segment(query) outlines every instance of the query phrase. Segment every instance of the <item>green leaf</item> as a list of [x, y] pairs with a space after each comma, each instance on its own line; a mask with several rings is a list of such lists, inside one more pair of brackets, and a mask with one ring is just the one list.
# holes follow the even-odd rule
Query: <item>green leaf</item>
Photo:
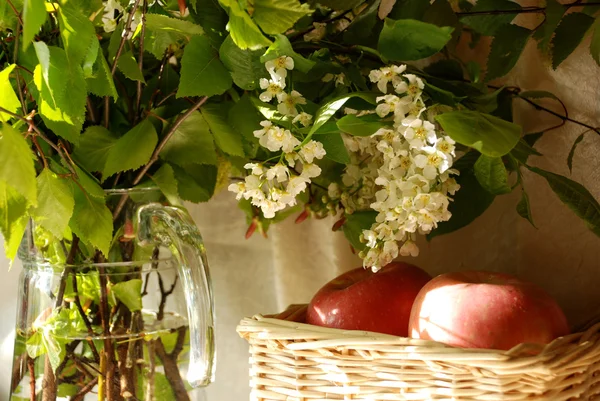
[[99, 54], [98, 53], [100, 49], [100, 45], [98, 39], [94, 38], [91, 45], [85, 54], [82, 66], [82, 71], [83, 69], [85, 79], [94, 77], [94, 67], [98, 58]]
[[255, 23], [245, 10], [241, 8], [240, 3], [236, 0], [219, 0], [219, 3], [227, 10], [229, 17], [229, 21], [227, 27], [236, 45], [242, 49], [249, 49], [256, 50], [271, 45], [272, 42], [263, 34]]
[[118, 94], [112, 76], [110, 68], [103, 54], [101, 48], [98, 48], [98, 53], [92, 69], [92, 76], [87, 78], [86, 81], [89, 92], [90, 92], [100, 97], [111, 96], [115, 101], [118, 97]]
[[361, 211], [345, 216], [346, 220], [342, 227], [343, 233], [355, 250], [362, 251], [367, 246], [359, 240], [363, 231], [370, 229], [375, 222], [376, 217], [378, 213], [369, 209], [368, 211]]
[[163, 164], [151, 177], [154, 182], [160, 189], [167, 199], [171, 205], [176, 205], [180, 203], [178, 193], [178, 187], [176, 179], [174, 173], [173, 168], [168, 164]]
[[531, 171], [545, 178], [552, 189], [563, 203], [569, 207], [577, 216], [584, 220], [587, 227], [598, 236], [600, 236], [600, 204], [584, 186], [563, 176], [533, 167], [528, 167]]
[[154, 55], [157, 59], [161, 60], [165, 52], [170, 46], [176, 44], [180, 45], [188, 42], [191, 37], [195, 35], [201, 35], [204, 31], [202, 27], [191, 22], [158, 14], [148, 13], [146, 16], [146, 32], [144, 42], [145, 49]]
[[571, 149], [568, 155], [567, 162], [568, 168], [569, 166], [569, 171], [572, 172], [572, 163], [574, 155], [575, 152], [578, 145], [583, 139], [586, 133], [587, 132], [585, 132], [580, 135], [577, 138], [573, 144]]
[[83, 188], [87, 193], [93, 197], [100, 199], [104, 199], [105, 195], [104, 191], [96, 179], [92, 177], [87, 173], [82, 170], [78, 167], [74, 165], [74, 168], [77, 174], [77, 181]]
[[252, 134], [255, 130], [259, 129], [262, 119], [257, 110], [254, 106], [248, 94], [244, 94], [239, 101], [232, 106], [229, 112], [228, 121], [230, 125], [242, 135], [244, 152], [247, 157], [253, 158], [256, 156], [259, 146], [258, 139]]
[[177, 93], [177, 98], [188, 96], [210, 96], [222, 94], [230, 88], [232, 84], [232, 78], [228, 71], [219, 59], [217, 53], [210, 44], [209, 39], [203, 36], [194, 36], [185, 48], [181, 63], [181, 76], [179, 89]]
[[7, 185], [4, 181], [0, 180], [0, 231], [4, 238], [4, 251], [8, 259], [14, 260], [19, 246], [23, 237], [29, 217], [26, 213], [27, 207], [27, 200], [13, 188]]
[[441, 27], [416, 20], [396, 20], [386, 19], [384, 26], [379, 38], [378, 49], [383, 56], [391, 60], [402, 61], [419, 60], [433, 55], [442, 50], [452, 37], [453, 28], [449, 27]]
[[[466, 16], [460, 19], [461, 22], [481, 34], [489, 36], [494, 36], [500, 27], [510, 24], [512, 20], [519, 14], [515, 12], [514, 14], [492, 15], [483, 14]], [[514, 10], [517, 11], [522, 9], [520, 5], [510, 0], [478, 0], [477, 3], [469, 12], [504, 11]]]
[[[9, 79], [9, 76], [16, 66], [15, 64], [12, 64], [0, 72], [0, 107], [1, 107], [15, 114], [19, 110], [20, 104], [19, 100], [16, 95]], [[0, 112], [0, 122], [6, 122], [12, 118], [10, 115]]]
[[327, 122], [349, 99], [358, 97], [374, 105], [376, 104], [376, 100], [377, 94], [369, 92], [353, 92], [355, 93], [345, 94], [329, 101], [319, 108], [316, 114], [313, 125], [309, 132], [309, 137], [313, 134]]
[[430, 100], [438, 104], [446, 105], [454, 107], [462, 100], [466, 97], [456, 97], [452, 92], [445, 90], [426, 82], [425, 85], [425, 93], [429, 96]]
[[491, 46], [490, 54], [487, 63], [488, 69], [486, 79], [490, 80], [501, 77], [507, 74], [516, 64], [523, 51], [532, 31], [516, 25], [506, 25], [498, 29]]
[[366, 0], [311, 0], [310, 3], [314, 5], [318, 3], [319, 5], [335, 10], [349, 10], [363, 3]]
[[45, 4], [45, 0], [23, 0], [23, 7], [22, 17], [23, 21], [23, 36], [22, 40], [23, 44], [23, 48], [25, 51], [33, 39], [35, 35], [39, 33], [41, 27], [46, 20], [47, 14]]
[[145, 82], [142, 71], [140, 70], [138, 62], [130, 49], [122, 53], [118, 60], [117, 68], [130, 80]]
[[160, 158], [179, 165], [194, 164], [192, 163], [217, 165], [217, 161], [215, 147], [208, 123], [206, 121], [200, 112], [194, 112], [183, 121], [166, 144], [160, 154]]
[[62, 137], [73, 143], [77, 143], [85, 118], [86, 103], [87, 95], [86, 84], [82, 68], [78, 65], [69, 62], [63, 49], [56, 47], [48, 47], [44, 42], [35, 42], [34, 46], [40, 63], [34, 71], [34, 82], [40, 94], [39, 107], [39, 112], [46, 125], [57, 135]]
[[259, 82], [260, 78], [267, 77], [267, 72], [264, 65], [260, 60], [263, 52], [259, 50], [242, 50], [234, 43], [232, 37], [228, 36], [221, 45], [219, 52], [221, 60], [225, 66], [230, 72], [234, 83], [239, 87], [245, 90], [255, 90], [259, 88]]
[[460, 22], [450, 3], [450, 0], [436, 0], [426, 11], [423, 18], [413, 18], [442, 27], [447, 26], [454, 28], [451, 41], [447, 45], [450, 51], [454, 51], [460, 40], [463, 29], [463, 26]]
[[208, 165], [189, 165], [184, 168], [175, 165], [171, 165], [174, 171], [178, 183], [179, 193], [180, 197], [184, 200], [190, 201], [195, 203], [208, 201], [212, 196], [215, 189], [218, 171], [216, 166]]
[[436, 116], [436, 120], [442, 127], [445, 132], [457, 142], [463, 145], [471, 147], [490, 157], [497, 157], [505, 155], [515, 147], [521, 136], [522, 128], [518, 125], [488, 114], [481, 113], [474, 111], [456, 111], [441, 114]]
[[581, 42], [595, 20], [593, 17], [580, 12], [576, 12], [568, 14], [564, 17], [556, 29], [555, 34], [552, 40], [552, 65], [554, 70], [574, 51]]
[[525, 165], [530, 155], [542, 156], [543, 155], [536, 150], [523, 139], [520, 139], [516, 146], [511, 150], [510, 154], [516, 159]]
[[82, 191], [78, 186], [74, 186], [74, 192], [75, 204], [70, 224], [72, 231], [85, 243], [101, 251], [104, 255], [108, 255], [113, 230], [112, 215], [110, 211], [106, 206], [103, 198], [96, 198], [87, 193]]
[[534, 223], [531, 211], [529, 199], [528, 195], [523, 188], [521, 199], [517, 205], [516, 210], [519, 215], [524, 218], [530, 222], [532, 226], [537, 228]]
[[263, 31], [268, 34], [278, 34], [283, 33], [294, 25], [300, 18], [314, 13], [307, 4], [302, 4], [297, 0], [255, 0], [253, 4], [254, 6], [253, 18]]
[[26, 343], [26, 347], [27, 353], [30, 358], [34, 359], [45, 354], [46, 350], [43, 340], [41, 331], [36, 331], [27, 339]]
[[75, 160], [87, 170], [91, 172], [101, 172], [104, 170], [109, 153], [116, 143], [118, 139], [115, 135], [102, 126], [89, 126], [82, 135], [78, 144], [72, 156]]
[[59, 240], [63, 238], [63, 235], [68, 226], [73, 213], [74, 203], [73, 189], [71, 183], [64, 178], [60, 178], [46, 167], [37, 178], [38, 202], [38, 206], [31, 212], [36, 222], [55, 236]]
[[103, 180], [119, 172], [136, 169], [147, 163], [149, 161], [158, 141], [158, 137], [153, 124], [147, 118], [134, 127], [118, 140], [110, 150], [107, 156], [106, 164], [103, 173]]
[[373, 1], [373, 2], [356, 16], [354, 18], [346, 30], [344, 31], [343, 36], [344, 42], [351, 44], [368, 44], [371, 37], [378, 38], [381, 28], [376, 25], [379, 21], [378, 16], [378, 11], [380, 7], [381, 0]]
[[306, 74], [316, 65], [315, 61], [307, 59], [294, 51], [288, 38], [283, 35], [275, 35], [275, 41], [267, 50], [260, 60], [263, 63], [282, 56], [290, 56], [294, 61], [294, 69]]
[[594, 30], [591, 41], [590, 48], [590, 52], [592, 56], [598, 65], [600, 65], [600, 20], [596, 20], [595, 24], [594, 25]]
[[350, 157], [348, 151], [345, 146], [344, 142], [339, 132], [335, 133], [330, 133], [322, 135], [316, 135], [312, 138], [322, 143], [325, 151], [326, 151], [326, 157], [336, 162], [343, 164], [350, 164]]
[[228, 16], [224, 9], [219, 5], [218, 1], [212, 0], [197, 0], [198, 4], [196, 8], [189, 8], [191, 17], [199, 24], [203, 27], [206, 36], [211, 40], [211, 44], [216, 47], [219, 47], [226, 35], [226, 27], [228, 20]]
[[0, 182], [3, 181], [8, 185], [18, 191], [32, 205], [37, 205], [37, 195], [36, 174], [34, 166], [34, 156], [25, 138], [7, 123], [0, 126], [0, 161]]
[[428, 74], [432, 75], [439, 78], [444, 78], [450, 80], [464, 80], [464, 76], [463, 69], [460, 62], [455, 60], [447, 59], [449, 60], [443, 59], [431, 64], [424, 68], [424, 71]]
[[206, 104], [201, 108], [201, 112], [209, 127], [217, 146], [224, 152], [230, 155], [243, 157], [245, 155], [242, 143], [242, 135], [230, 125], [229, 125], [227, 116], [228, 110], [221, 105], [217, 104]]
[[58, 7], [58, 18], [61, 38], [69, 61], [74, 64], [81, 65], [94, 41], [98, 42], [95, 33], [95, 29], [91, 21], [77, 8], [68, 2]]
[[355, 115], [350, 114], [340, 118], [337, 122], [337, 126], [342, 132], [356, 136], [371, 136], [380, 129], [390, 127], [377, 116], [369, 115], [358, 117]]
[[544, 52], [548, 51], [551, 38], [560, 22], [567, 9], [556, 0], [546, 0], [545, 16], [545, 20], [536, 30], [533, 36], [538, 42], [538, 48]]
[[503, 194], [511, 192], [511, 188], [508, 184], [508, 173], [501, 158], [499, 157], [489, 157], [485, 155], [481, 155], [474, 166], [474, 173], [478, 181], [482, 188], [495, 195]]
[[[16, 33], [16, 28], [18, 21], [16, 15], [11, 6], [7, 1], [3, 1], [0, 5], [0, 31], [5, 31], [10, 30]], [[16, 0], [11, 3], [17, 10], [23, 9], [23, 5], [21, 0]]]
[[141, 310], [143, 305], [142, 304], [142, 296], [141, 298], [142, 284], [143, 284], [141, 279], [134, 279], [114, 284], [111, 288], [111, 291], [116, 297], [119, 300], [132, 312]]
[[[396, 0], [393, 5], [393, 7], [388, 17], [394, 19], [411, 19], [422, 20], [426, 12], [430, 5], [428, 1], [414, 0]], [[436, 4], [437, 0], [433, 3]]]
[[536, 132], [538, 133], [534, 133], [526, 134], [523, 138], [523, 140], [531, 147], [533, 147], [538, 140], [546, 133], [544, 132]]
[[437, 236], [447, 234], [453, 232], [470, 224], [486, 210], [492, 203], [496, 196], [481, 187], [472, 170], [461, 170], [461, 174], [457, 177], [456, 181], [460, 186], [460, 190], [456, 192], [448, 209], [453, 216], [447, 221], [440, 223], [437, 228], [427, 235], [427, 239], [430, 240]]

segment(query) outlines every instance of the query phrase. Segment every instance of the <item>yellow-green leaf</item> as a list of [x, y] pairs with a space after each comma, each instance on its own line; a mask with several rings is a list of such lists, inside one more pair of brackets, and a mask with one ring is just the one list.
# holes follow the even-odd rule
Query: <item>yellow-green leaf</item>
[[129, 170], [137, 169], [149, 161], [152, 154], [158, 141], [158, 137], [153, 124], [147, 118], [134, 127], [118, 140], [110, 150], [108, 154], [105, 167], [103, 173], [103, 180], [116, 173]]
[[131, 280], [122, 282], [114, 284], [111, 288], [111, 292], [131, 311], [138, 311], [142, 309], [142, 299], [141, 295], [142, 285], [142, 280], [138, 279], [133, 279]]
[[23, 11], [22, 15], [23, 19], [23, 48], [25, 51], [46, 20], [47, 14], [45, 4], [45, 0], [24, 0], [23, 5]]
[[[15, 114], [19, 110], [20, 103], [16, 95], [9, 79], [10, 74], [14, 69], [16, 65], [15, 64], [11, 64], [0, 73], [0, 107], [1, 107]], [[10, 115], [0, 112], [0, 122], [6, 122], [12, 118]]]
[[61, 178], [46, 167], [37, 178], [38, 198], [38, 206], [32, 210], [32, 214], [36, 222], [49, 231], [58, 239], [62, 239], [64, 233], [72, 216], [74, 207], [74, 199], [72, 185], [67, 179]]
[[17, 190], [21, 195], [25, 197], [30, 204], [37, 205], [37, 197], [36, 174], [34, 166], [34, 156], [27, 142], [22, 135], [8, 124], [4, 124], [0, 126], [0, 180]]

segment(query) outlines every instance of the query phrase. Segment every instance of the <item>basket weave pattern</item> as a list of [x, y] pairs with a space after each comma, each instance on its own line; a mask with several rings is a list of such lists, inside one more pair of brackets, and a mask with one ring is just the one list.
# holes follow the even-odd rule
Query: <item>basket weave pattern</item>
[[297, 323], [303, 318], [297, 307], [294, 313], [285, 312], [276, 318], [259, 315], [242, 320], [237, 330], [250, 344], [251, 362], [250, 376], [251, 396], [252, 401], [378, 400], [437, 400], [510, 401], [533, 400], [563, 401], [570, 400], [600, 400], [600, 324], [593, 325], [585, 331], [560, 338], [546, 346], [522, 344], [509, 351], [454, 348], [436, 342], [404, 338], [371, 332], [338, 330]]

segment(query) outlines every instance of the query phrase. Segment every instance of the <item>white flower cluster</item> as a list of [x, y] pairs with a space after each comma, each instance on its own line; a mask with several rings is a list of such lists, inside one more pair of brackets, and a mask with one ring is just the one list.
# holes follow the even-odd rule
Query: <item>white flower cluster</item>
[[[362, 237], [368, 248], [362, 254], [364, 265], [376, 271], [400, 255], [418, 256], [419, 249], [415, 243], [417, 234], [427, 234], [441, 222], [450, 219], [448, 194], [452, 195], [460, 188], [452, 176], [459, 173], [451, 168], [455, 154], [454, 142], [450, 137], [442, 135], [427, 118], [428, 111], [422, 98], [424, 83], [418, 76], [404, 73], [406, 66], [391, 66], [371, 71], [369, 77], [385, 95], [377, 98], [378, 104], [375, 111], [384, 121], [389, 120], [390, 128], [382, 128], [370, 137], [358, 137], [344, 136], [345, 143], [351, 154], [352, 164], [348, 165], [342, 178], [344, 191], [336, 184], [330, 185], [328, 194], [331, 199], [339, 199], [349, 213], [361, 209], [370, 208], [378, 212], [375, 224], [368, 230], [363, 231]], [[388, 93], [390, 83], [394, 92]], [[345, 110], [352, 113], [357, 111]]]
[[[117, 25], [117, 19], [118, 15], [122, 14], [125, 10], [124, 8], [118, 0], [107, 0], [103, 2], [103, 13], [102, 20], [104, 31], [108, 33], [112, 32], [116, 29]], [[138, 9], [135, 10], [130, 29], [130, 32], [127, 33], [129, 39], [130, 39], [142, 19], [142, 13], [138, 6]], [[135, 4], [135, 0], [130, 0], [129, 5]]]
[[[306, 189], [312, 178], [319, 176], [321, 172], [320, 167], [314, 164], [315, 160], [324, 158], [326, 152], [321, 143], [313, 140], [302, 142], [288, 129], [275, 125], [269, 119], [261, 122], [262, 129], [254, 131], [254, 136], [258, 138], [261, 146], [272, 152], [280, 152], [279, 160], [275, 165], [269, 166], [264, 163], [249, 163], [244, 166], [250, 173], [243, 182], [234, 183], [230, 185], [228, 189], [236, 194], [236, 199], [249, 199], [254, 206], [259, 207], [266, 218], [273, 218], [277, 212], [285, 208], [296, 204], [296, 197]], [[307, 127], [311, 125], [313, 116], [303, 111], [298, 111], [297, 105], [305, 105], [306, 101], [299, 92], [293, 90], [289, 93], [284, 92], [288, 70], [294, 70], [294, 60], [290, 57], [283, 56], [266, 62], [265, 66], [270, 75], [270, 79], [264, 78], [260, 80], [260, 86], [263, 91], [258, 98], [264, 102], [270, 102], [275, 98], [278, 103], [277, 110], [285, 117], [290, 119], [294, 127]]]

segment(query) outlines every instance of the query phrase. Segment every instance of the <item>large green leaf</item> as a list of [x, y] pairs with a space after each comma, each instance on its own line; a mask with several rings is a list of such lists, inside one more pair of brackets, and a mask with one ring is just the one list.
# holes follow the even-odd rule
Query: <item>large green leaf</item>
[[196, 203], [208, 201], [212, 196], [214, 192], [216, 184], [218, 170], [216, 166], [208, 165], [200, 165], [195, 164], [188, 165], [183, 168], [175, 165], [171, 165], [174, 171], [178, 183], [179, 195], [182, 199]]
[[489, 192], [494, 195], [503, 194], [511, 192], [511, 188], [508, 184], [508, 173], [501, 158], [499, 157], [490, 157], [482, 154], [474, 165], [474, 173], [480, 185]]
[[91, 46], [93, 41], [97, 41], [95, 34], [95, 29], [91, 21], [77, 8], [69, 2], [58, 8], [58, 18], [61, 38], [68, 58], [71, 63], [79, 65], [83, 62]]
[[84, 191], [75, 184], [74, 191], [75, 204], [72, 217], [69, 225], [73, 232], [86, 244], [101, 251], [104, 255], [108, 255], [113, 229], [112, 214], [105, 204], [104, 199], [95, 197]]
[[600, 65], [600, 20], [596, 20], [595, 24], [594, 25], [594, 30], [590, 46], [590, 52], [596, 63]]
[[123, 137], [119, 138], [109, 152], [107, 158], [103, 173], [103, 180], [116, 173], [129, 170], [137, 169], [148, 162], [155, 148], [158, 141], [158, 137], [153, 124], [147, 119], [145, 119], [130, 130]]
[[[396, 19], [413, 19], [422, 20], [426, 12], [430, 5], [430, 2], [418, 0], [395, 0], [391, 2], [393, 6], [388, 16], [389, 18]], [[437, 1], [433, 3], [437, 3]]]
[[123, 52], [119, 58], [117, 64], [118, 68], [128, 79], [145, 83], [143, 72], [140, 70], [138, 62], [133, 54], [131, 50]]
[[346, 148], [340, 133], [338, 132], [321, 135], [316, 135], [312, 138], [322, 143], [323, 147], [326, 152], [326, 157], [336, 162], [343, 164], [350, 164], [350, 157], [347, 149]]
[[366, 211], [361, 211], [345, 216], [346, 219], [342, 227], [344, 235], [355, 249], [361, 251], [367, 246], [359, 240], [364, 230], [368, 230], [375, 222], [377, 212], [370, 210]]
[[521, 10], [521, 6], [513, 1], [507, 0], [478, 0], [477, 3], [469, 12], [478, 13], [476, 12], [483, 13], [463, 17], [460, 21], [482, 35], [494, 36], [500, 27], [510, 23], [518, 14], [518, 12], [499, 15], [485, 14], [485, 12], [499, 10], [497, 11]]
[[492, 115], [471, 111], [453, 111], [436, 116], [436, 120], [442, 127], [444, 131], [458, 143], [471, 147], [488, 156], [493, 157], [497, 157], [505, 155], [513, 149], [521, 137], [522, 129], [519, 125], [506, 121]]
[[47, 14], [45, 4], [45, 0], [23, 0], [23, 11], [22, 15], [23, 23], [23, 36], [22, 41], [23, 45], [23, 49], [27, 49], [27, 48], [34, 38], [35, 35], [38, 34], [41, 27], [46, 20]]
[[116, 297], [119, 300], [131, 311], [140, 311], [142, 308], [142, 299], [141, 295], [142, 289], [142, 284], [143, 284], [141, 279], [134, 279], [114, 284], [111, 288], [111, 291]]
[[228, 16], [224, 9], [219, 4], [218, 0], [196, 0], [197, 3], [196, 7], [188, 8], [191, 16], [204, 30], [207, 37], [211, 40], [211, 44], [218, 48], [226, 36], [226, 26], [228, 22]]
[[15, 189], [33, 205], [37, 205], [37, 195], [36, 174], [34, 166], [34, 156], [27, 142], [22, 135], [8, 124], [0, 125], [0, 181], [4, 181], [6, 184]]
[[552, 40], [552, 65], [554, 70], [574, 51], [581, 42], [596, 19], [586, 14], [579, 12], [575, 12], [569, 14], [564, 17], [556, 29], [555, 34]]
[[272, 43], [260, 30], [256, 24], [244, 9], [241, 8], [240, 3], [236, 0], [219, 0], [220, 4], [228, 11], [229, 18], [228, 29], [236, 45], [242, 49], [249, 49], [256, 50], [268, 46]]
[[87, 78], [86, 81], [89, 92], [101, 97], [107, 96], [111, 96], [116, 100], [118, 96], [110, 68], [102, 52], [101, 48], [98, 48], [98, 53], [94, 64], [92, 68], [92, 76]]
[[515, 25], [505, 25], [498, 30], [491, 45], [490, 53], [487, 64], [488, 69], [486, 79], [490, 80], [504, 76], [515, 66], [526, 45], [532, 32], [525, 28]]
[[39, 93], [40, 99], [38, 100], [39, 112], [46, 125], [56, 134], [76, 144], [85, 119], [85, 115], [87, 94], [85, 78], [81, 66], [69, 62], [65, 50], [57, 47], [48, 47], [44, 42], [35, 42], [34, 46], [40, 63], [36, 68], [34, 74], [34, 81]]
[[378, 48], [381, 54], [385, 57], [392, 60], [401, 61], [419, 60], [433, 55], [442, 50], [447, 43], [452, 39], [452, 33], [454, 29], [451, 27], [441, 27], [416, 20], [396, 20], [386, 19], [385, 24], [379, 38]]
[[554, 33], [567, 9], [556, 0], [546, 0], [545, 17], [544, 21], [536, 30], [533, 36], [538, 42], [538, 46], [540, 50], [547, 52], [552, 36]]
[[255, 130], [259, 129], [262, 119], [257, 110], [254, 106], [248, 94], [244, 94], [239, 101], [232, 106], [229, 112], [228, 121], [234, 129], [238, 131], [243, 136], [243, 145], [244, 151], [247, 157], [253, 158], [256, 156], [259, 146], [258, 139], [252, 134]]
[[569, 207], [577, 216], [584, 220], [587, 227], [598, 236], [600, 236], [600, 204], [584, 186], [563, 176], [530, 166], [531, 171], [545, 178], [552, 189], [563, 203]]
[[201, 35], [204, 31], [202, 27], [191, 22], [175, 18], [171, 18], [165, 15], [149, 13], [146, 16], [146, 31], [144, 43], [145, 49], [152, 53], [158, 59], [162, 59], [165, 52], [169, 47], [175, 44], [182, 44], [187, 43], [192, 36], [197, 35]]
[[224, 65], [230, 72], [235, 84], [245, 90], [255, 90], [259, 88], [259, 82], [260, 78], [267, 77], [267, 72], [264, 64], [260, 61], [263, 51], [259, 50], [243, 50], [238, 47], [229, 35], [221, 45], [219, 52], [220, 58]]
[[[16, 95], [9, 79], [10, 74], [14, 69], [16, 65], [13, 63], [0, 72], [0, 107], [1, 107], [15, 114], [19, 109], [20, 104], [19, 100]], [[0, 112], [0, 122], [6, 122], [12, 118], [10, 115]]]
[[294, 68], [303, 73], [307, 73], [315, 66], [316, 62], [306, 58], [294, 51], [288, 38], [283, 35], [275, 35], [275, 41], [267, 50], [261, 58], [261, 62], [265, 62], [281, 56], [290, 56], [294, 61]]
[[290, 28], [301, 18], [313, 12], [307, 4], [302, 4], [297, 0], [255, 0], [253, 4], [254, 6], [253, 18], [263, 31], [268, 34], [278, 34], [283, 33]]
[[353, 92], [355, 93], [346, 94], [335, 98], [329, 101], [319, 108], [316, 114], [313, 125], [309, 132], [309, 136], [313, 134], [327, 122], [349, 99], [358, 97], [374, 105], [376, 104], [376, 100], [377, 94], [369, 92]]
[[207, 104], [201, 108], [202, 115], [206, 121], [217, 145], [222, 151], [230, 155], [244, 157], [244, 152], [241, 134], [228, 123], [228, 109], [222, 105], [216, 104]]
[[59, 177], [49, 169], [45, 168], [37, 178], [38, 201], [38, 205], [32, 212], [35, 221], [51, 233], [58, 239], [62, 239], [64, 233], [72, 216], [74, 207], [74, 196], [71, 182]]
[[209, 39], [203, 36], [194, 36], [185, 48], [181, 63], [182, 64], [179, 90], [176, 97], [193, 96], [210, 96], [222, 94], [230, 88], [232, 84], [232, 79], [229, 72], [218, 58], [218, 54], [211, 45]]
[[168, 164], [164, 164], [151, 176], [153, 182], [158, 186], [172, 206], [180, 204], [178, 193], [178, 186], [177, 181], [175, 177], [173, 168]]
[[481, 187], [472, 170], [461, 171], [461, 175], [457, 178], [457, 182], [460, 186], [460, 190], [456, 192], [448, 209], [453, 216], [447, 221], [440, 223], [437, 228], [427, 235], [428, 240], [440, 235], [451, 233], [470, 224], [486, 210], [492, 203], [496, 196]]
[[340, 118], [337, 122], [337, 126], [342, 132], [356, 136], [370, 136], [382, 128], [388, 127], [388, 125], [381, 121], [381, 119], [377, 116], [368, 115], [360, 117], [351, 114]]
[[20, 243], [25, 231], [26, 225], [29, 219], [26, 213], [28, 201], [24, 197], [14, 189], [6, 184], [4, 181], [0, 180], [0, 231], [4, 238], [4, 252], [9, 259], [14, 260]]
[[528, 158], [532, 155], [541, 156], [541, 154], [530, 145], [525, 139], [521, 139], [513, 149], [511, 150], [510, 155], [519, 161], [524, 164], [527, 163]]
[[196, 163], [201, 164], [217, 164], [217, 160], [214, 142], [208, 124], [200, 112], [194, 112], [183, 121], [166, 144], [160, 154], [160, 158], [179, 165], [184, 165]]
[[104, 170], [109, 153], [119, 138], [102, 126], [89, 126], [82, 135], [80, 140], [73, 154], [73, 158], [81, 165], [91, 172], [95, 171], [100, 172]]

